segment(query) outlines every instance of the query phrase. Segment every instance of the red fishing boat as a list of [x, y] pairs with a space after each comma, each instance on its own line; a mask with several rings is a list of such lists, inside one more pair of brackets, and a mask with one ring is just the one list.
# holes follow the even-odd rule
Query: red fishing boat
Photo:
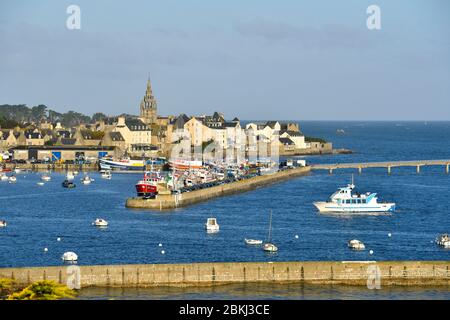
[[157, 183], [163, 179], [159, 172], [151, 171], [143, 173], [145, 174], [142, 180], [138, 181], [136, 185], [135, 185], [138, 197], [139, 196], [152, 196], [157, 194]]

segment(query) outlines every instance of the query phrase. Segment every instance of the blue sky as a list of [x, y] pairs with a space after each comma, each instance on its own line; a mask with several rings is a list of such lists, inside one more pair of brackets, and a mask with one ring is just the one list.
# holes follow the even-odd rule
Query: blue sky
[[[124, 112], [137, 114], [147, 78], [150, 74], [160, 114], [210, 114], [217, 110], [224, 112], [227, 118], [237, 116], [242, 119], [352, 120], [450, 120], [450, 2], [445, 0], [351, 1], [272, 1], [260, 0], [232, 1], [91, 1], [1, 0], [0, 5], [0, 103], [45, 104], [58, 111], [74, 110], [90, 114], [99, 111], [111, 115]], [[66, 25], [66, 7], [75, 3], [81, 7], [81, 30], [67, 30]], [[381, 8], [381, 30], [371, 31], [366, 28], [366, 8], [374, 3]]]

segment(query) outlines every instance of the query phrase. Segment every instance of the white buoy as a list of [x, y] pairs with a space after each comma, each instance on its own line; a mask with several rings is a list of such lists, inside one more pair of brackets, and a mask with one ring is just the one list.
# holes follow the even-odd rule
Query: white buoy
[[48, 248], [44, 248], [44, 252], [48, 252]]
[[163, 251], [162, 249], [161, 254], [163, 254], [164, 256], [165, 252], [164, 249]]
[[61, 238], [59, 237], [58, 236], [57, 241], [61, 241]]
[[158, 243], [160, 244], [157, 246], [162, 247], [162, 243]]
[[369, 253], [371, 256], [373, 254], [373, 250], [370, 250]]
[[298, 239], [300, 237], [297, 235], [295, 235], [295, 238]]

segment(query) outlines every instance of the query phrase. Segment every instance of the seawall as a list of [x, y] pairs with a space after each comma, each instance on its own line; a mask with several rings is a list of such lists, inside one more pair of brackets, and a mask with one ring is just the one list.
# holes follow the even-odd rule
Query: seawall
[[306, 174], [310, 172], [311, 168], [308, 166], [282, 171], [270, 174], [259, 176], [235, 182], [198, 190], [175, 195], [169, 194], [168, 195], [162, 194], [158, 195], [155, 199], [128, 198], [126, 202], [126, 207], [133, 208], [160, 210], [174, 209], [180, 207], [193, 204], [211, 199], [216, 197], [228, 195], [252, 190], [263, 186]]
[[30, 164], [32, 163], [20, 164], [6, 163], [5, 168], [13, 170], [16, 168], [19, 168], [24, 170], [41, 171], [98, 171], [98, 163], [84, 164], [61, 164], [57, 163], [53, 164]]
[[384, 261], [380, 262], [370, 261], [312, 261], [300, 262], [245, 262], [209, 263], [175, 264], [117, 265], [35, 267], [17, 268], [0, 268], [0, 278], [11, 278], [21, 285], [26, 285], [36, 281], [45, 280], [53, 280], [60, 283], [69, 284], [79, 284], [80, 288], [93, 286], [108, 287], [140, 287], [163, 286], [207, 286], [234, 283], [274, 282], [279, 283], [299, 282], [321, 284], [367, 285], [369, 281], [374, 283], [378, 282], [381, 286], [398, 285], [450, 286], [450, 261]]

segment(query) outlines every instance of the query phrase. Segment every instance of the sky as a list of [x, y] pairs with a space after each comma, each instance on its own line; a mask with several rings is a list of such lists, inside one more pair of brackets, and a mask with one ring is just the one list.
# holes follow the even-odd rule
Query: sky
[[[123, 113], [138, 114], [140, 101], [145, 93], [147, 77], [151, 80], [160, 115], [201, 115], [221, 111], [227, 119], [284, 120], [450, 120], [450, 0], [402, 0], [392, 1], [370, 0], [315, 1], [285, 0], [278, 1], [256, 0], [200, 1], [150, 0], [118, 1], [96, 0], [0, 0], [0, 104], [44, 104], [59, 112], [72, 110], [91, 115], [96, 111], [111, 115]], [[76, 31], [66, 28], [67, 7], [72, 4], [78, 5], [81, 11], [81, 28]], [[381, 17], [381, 30], [368, 30], [366, 22], [369, 15], [366, 11], [369, 5], [379, 5]]]

